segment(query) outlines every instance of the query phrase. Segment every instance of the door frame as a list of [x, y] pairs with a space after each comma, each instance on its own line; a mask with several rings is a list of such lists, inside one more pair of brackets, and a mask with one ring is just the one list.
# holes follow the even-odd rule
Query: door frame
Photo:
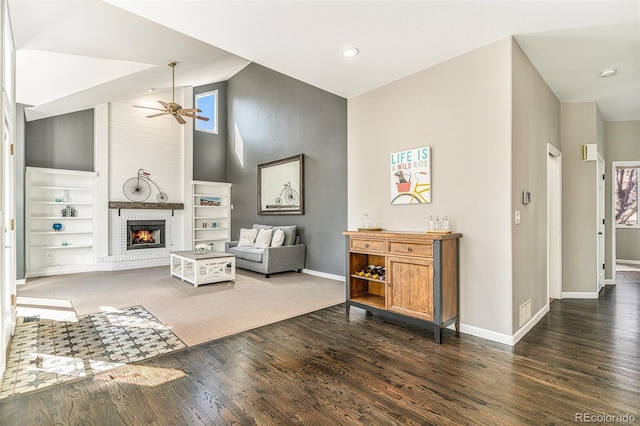
[[[562, 153], [554, 146], [548, 143], [547, 148], [547, 224], [547, 301], [549, 298], [562, 299], [562, 186]], [[553, 203], [552, 194], [557, 194], [555, 203]], [[552, 187], [553, 181], [557, 182], [557, 189]], [[552, 221], [552, 215], [556, 217]], [[553, 171], [558, 171], [552, 175]]]
[[606, 279], [605, 273], [606, 253], [606, 201], [605, 197], [606, 189], [605, 183], [606, 167], [606, 163], [602, 155], [598, 152], [596, 166], [597, 177], [596, 178], [596, 220], [597, 244], [596, 249], [597, 267], [596, 290], [598, 294], [604, 287]]
[[616, 171], [618, 167], [635, 167], [640, 168], [640, 161], [613, 161], [610, 174], [611, 178], [611, 219], [610, 223], [611, 237], [611, 257], [610, 259], [612, 272], [611, 279], [613, 285], [616, 285], [617, 265], [617, 256], [616, 249], [617, 229], [615, 219], [615, 197]]

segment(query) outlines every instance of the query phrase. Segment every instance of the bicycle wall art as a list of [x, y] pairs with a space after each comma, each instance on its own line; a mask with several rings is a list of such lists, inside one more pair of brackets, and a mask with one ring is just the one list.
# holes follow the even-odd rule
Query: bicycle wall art
[[258, 215], [267, 215], [304, 214], [304, 157], [302, 153], [294, 156], [258, 165], [258, 174], [257, 178], [258, 186]]
[[392, 153], [391, 152], [390, 158], [391, 204], [422, 204], [431, 202], [431, 147], [423, 147]]

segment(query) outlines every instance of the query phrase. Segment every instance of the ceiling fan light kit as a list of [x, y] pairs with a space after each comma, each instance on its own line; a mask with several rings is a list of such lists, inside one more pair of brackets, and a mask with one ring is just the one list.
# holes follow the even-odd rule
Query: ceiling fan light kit
[[167, 65], [172, 68], [172, 102], [166, 102], [159, 100], [157, 101], [164, 107], [161, 109], [142, 106], [134, 106], [134, 107], [161, 111], [160, 113], [152, 114], [145, 117], [149, 118], [153, 118], [165, 115], [173, 116], [179, 124], [186, 124], [186, 120], [182, 117], [184, 117], [206, 121], [209, 121], [209, 118], [197, 115], [197, 113], [203, 112], [199, 108], [193, 108], [183, 109], [182, 106], [175, 102], [175, 67], [178, 62], [172, 62]]

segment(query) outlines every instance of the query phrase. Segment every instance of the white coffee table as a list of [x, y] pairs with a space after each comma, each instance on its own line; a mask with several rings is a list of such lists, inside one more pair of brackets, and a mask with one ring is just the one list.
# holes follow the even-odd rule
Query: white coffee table
[[236, 272], [235, 269], [235, 257], [233, 254], [216, 252], [207, 252], [203, 254], [199, 254], [195, 251], [186, 251], [172, 252], [170, 265], [171, 275], [191, 283], [196, 287], [201, 284], [204, 284], [227, 281], [235, 281]]

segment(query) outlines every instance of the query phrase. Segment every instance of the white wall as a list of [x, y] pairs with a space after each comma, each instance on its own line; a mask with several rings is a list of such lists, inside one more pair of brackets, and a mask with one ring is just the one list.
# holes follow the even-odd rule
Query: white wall
[[[384, 229], [403, 231], [426, 231], [428, 215], [440, 216], [448, 215], [454, 232], [461, 232], [463, 236], [460, 242], [460, 301], [462, 330], [505, 342], [512, 334], [511, 169], [511, 39], [505, 39], [349, 100], [348, 105], [348, 228], [355, 231], [364, 212], [381, 223]], [[390, 205], [390, 153], [422, 146], [432, 146], [432, 203], [428, 205]]]
[[[151, 173], [151, 177], [169, 197], [169, 202], [183, 202], [183, 178], [184, 174], [183, 155], [183, 126], [170, 116], [148, 118], [144, 117], [161, 111], [135, 108], [134, 104], [162, 108], [156, 100], [171, 101], [171, 91], [151, 94], [145, 97], [110, 103], [109, 114], [109, 201], [128, 201], [123, 194], [122, 185], [127, 179], [136, 176], [138, 169], [142, 168]], [[176, 88], [176, 100], [178, 104], [182, 102], [182, 88]], [[156, 191], [152, 184], [152, 195], [146, 202], [156, 202]]]

